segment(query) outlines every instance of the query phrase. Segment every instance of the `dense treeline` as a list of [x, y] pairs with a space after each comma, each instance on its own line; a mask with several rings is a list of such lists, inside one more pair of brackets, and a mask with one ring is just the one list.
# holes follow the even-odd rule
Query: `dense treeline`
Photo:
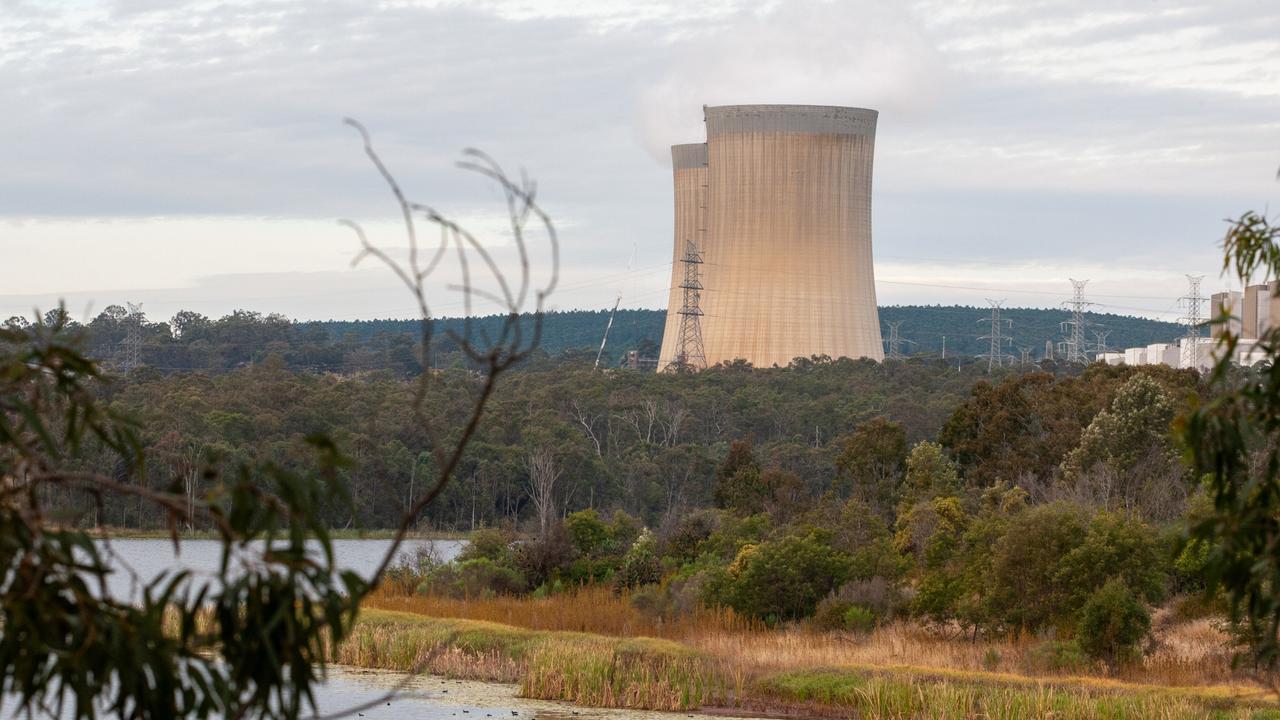
[[[298, 322], [277, 314], [237, 311], [216, 320], [191, 311], [181, 311], [167, 321], [151, 321], [143, 314], [113, 304], [79, 329], [85, 333], [88, 354], [116, 367], [130, 367], [133, 361], [166, 372], [195, 370], [224, 371], [249, 365], [275, 354], [289, 369], [349, 374], [384, 369], [402, 376], [415, 375], [420, 368], [416, 345], [421, 325], [413, 320], [334, 321]], [[989, 343], [978, 339], [985, 329], [978, 321], [988, 315], [983, 308], [954, 306], [903, 306], [880, 308], [883, 331], [888, 334], [888, 322], [901, 322], [902, 352], [921, 356], [940, 356], [945, 335], [948, 357], [972, 357], [987, 352]], [[608, 311], [563, 311], [544, 315], [539, 353], [548, 357], [571, 356], [594, 360], [608, 320]], [[665, 312], [657, 310], [618, 310], [601, 364], [615, 367], [628, 350], [638, 350], [642, 357], [656, 358], [662, 337]], [[1010, 308], [1003, 311], [1013, 343], [1005, 349], [1015, 357], [1021, 348], [1030, 348], [1032, 359], [1042, 359], [1046, 340], [1061, 340], [1060, 323], [1068, 318], [1064, 311]], [[1133, 317], [1088, 314], [1091, 329], [1106, 330], [1108, 347], [1143, 346], [1176, 338], [1182, 330], [1174, 324]], [[497, 337], [503, 316], [471, 319], [445, 318], [435, 323], [433, 368], [463, 367], [466, 362], [449, 335], [473, 332], [472, 338]], [[532, 333], [535, 321], [529, 315], [520, 320], [525, 333]], [[136, 348], [136, 357], [130, 358], [131, 342]], [[8, 322], [24, 323], [20, 317]]]
[[[526, 592], [553, 593], [578, 583], [605, 582], [632, 590], [644, 611], [671, 617], [699, 605], [720, 605], [771, 622], [803, 620], [817, 627], [858, 632], [903, 615], [967, 633], [1035, 632], [1048, 640], [1037, 650], [1052, 669], [1081, 668], [1092, 659], [1115, 665], [1141, 653], [1150, 627], [1149, 607], [1177, 594], [1203, 590], [1207, 545], [1177, 545], [1188, 519], [1204, 511], [1208, 500], [1184, 464], [1170, 432], [1173, 422], [1203, 390], [1198, 374], [1161, 367], [1130, 368], [1095, 365], [1077, 373], [1054, 373], [1052, 367], [986, 379], [949, 372], [938, 363], [811, 363], [773, 371], [720, 369], [689, 377], [656, 376], [681, 392], [665, 397], [641, 375], [621, 375], [578, 390], [588, 379], [560, 371], [567, 386], [529, 372], [517, 380], [548, 387], [547, 395], [513, 412], [505, 430], [487, 437], [518, 437], [529, 459], [522, 469], [517, 458], [506, 470], [523, 476], [529, 498], [522, 538], [514, 521], [482, 532], [456, 563], [437, 564], [427, 559], [402, 571], [403, 585], [424, 593], [459, 597]], [[845, 427], [825, 443], [805, 437], [808, 422], [820, 429], [832, 421]], [[603, 409], [622, 398], [639, 398], [613, 405], [620, 418], [605, 423]], [[465, 494], [449, 502], [465, 509]]]
[[[912, 441], [933, 437], [976, 382], [987, 376], [974, 365], [962, 370], [928, 361], [878, 364], [868, 361], [803, 361], [788, 369], [755, 370], [737, 365], [692, 375], [592, 371], [589, 361], [543, 358], [504, 379], [471, 447], [459, 481], [427, 512], [426, 524], [459, 529], [521, 520], [531, 513], [530, 457], [549, 452], [558, 471], [555, 492], [560, 514], [585, 507], [620, 508], [656, 525], [665, 514], [710, 504], [715, 468], [733, 441], [750, 437], [764, 458], [802, 476], [816, 494], [830, 482], [840, 438], [863, 421], [884, 415], [900, 423]], [[413, 381], [385, 371], [349, 375], [291, 372], [277, 356], [262, 363], [226, 373], [163, 373], [145, 367], [117, 380], [110, 388], [112, 405], [141, 419], [151, 444], [150, 482], [160, 485], [175, 476], [190, 479], [187, 491], [199, 494], [202, 463], [214, 460], [226, 469], [251, 456], [291, 463], [308, 433], [330, 433], [357, 461], [347, 479], [355, 499], [355, 508], [334, 508], [333, 524], [383, 528], [398, 517], [430, 458], [428, 445], [409, 420]], [[476, 378], [464, 370], [447, 370], [433, 376], [427, 408], [443, 428], [455, 423], [469, 405]], [[108, 506], [100, 522], [130, 527], [153, 525], [160, 517], [138, 516], [128, 507]]]
[[[1199, 584], [1204, 547], [1174, 557], [1173, 539], [1201, 500], [1172, 440], [1171, 424], [1202, 390], [1199, 374], [1162, 367], [1071, 366], [1049, 362], [987, 374], [982, 367], [922, 358], [882, 363], [814, 358], [767, 370], [736, 363], [693, 374], [594, 371], [589, 360], [571, 355], [536, 358], [504, 378], [467, 450], [455, 480], [421, 518], [424, 526], [440, 529], [491, 528], [458, 563], [416, 569], [422, 592], [451, 594], [553, 592], [569, 583], [606, 582], [637, 588], [639, 602], [656, 614], [678, 613], [696, 604], [724, 605], [771, 622], [805, 618], [824, 627], [858, 629], [902, 613], [983, 632], [1056, 630], [1079, 641], [1061, 649], [1116, 661], [1146, 635], [1147, 605]], [[428, 440], [411, 417], [415, 381], [388, 369], [346, 374], [296, 371], [275, 353], [260, 362], [224, 373], [167, 373], [143, 366], [105, 386], [110, 406], [140, 419], [149, 463], [139, 481], [201, 497], [210, 478], [232, 474], [251, 460], [302, 466], [308, 435], [325, 433], [354, 461], [339, 472], [351, 499], [323, 510], [331, 527], [386, 527], [401, 515], [433, 468]], [[481, 379], [463, 367], [432, 372], [423, 408], [449, 444], [472, 404]], [[164, 516], [124, 497], [97, 504], [69, 495], [45, 499], [81, 521], [128, 527], [157, 527]]]

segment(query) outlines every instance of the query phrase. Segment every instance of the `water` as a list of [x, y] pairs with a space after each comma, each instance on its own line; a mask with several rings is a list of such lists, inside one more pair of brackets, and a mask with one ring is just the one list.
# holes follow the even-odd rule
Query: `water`
[[[667, 713], [648, 711], [586, 708], [559, 702], [517, 698], [518, 687], [514, 685], [452, 680], [430, 675], [410, 676], [395, 672], [331, 666], [326, 683], [315, 693], [320, 716], [342, 713], [344, 717], [368, 720], [685, 720], [736, 720], [732, 718], [692, 713]], [[0, 717], [13, 718], [11, 710], [7, 707]], [[72, 717], [65, 707], [62, 718]]]
[[[412, 676], [395, 672], [331, 666], [325, 683], [316, 692], [320, 715], [337, 713], [377, 700], [376, 704], [349, 714], [353, 718], [368, 720], [414, 718], [429, 720], [650, 720], [680, 718], [699, 720], [725, 720], [723, 716], [605, 709], [582, 708], [563, 703], [517, 698], [518, 686], [453, 680], [428, 675]], [[220, 542], [212, 540], [184, 540], [177, 555], [171, 541], [156, 539], [116, 539], [105, 541], [121, 570], [109, 577], [109, 589], [118, 597], [133, 597], [138, 583], [147, 581], [166, 571], [185, 568], [202, 577], [215, 574], [220, 560]], [[392, 541], [391, 540], [334, 540], [333, 545], [339, 566], [369, 577], [378, 565]], [[442, 560], [453, 559], [466, 543], [455, 540], [409, 540], [402, 547], [401, 552], [414, 553], [420, 548], [432, 548]], [[5, 708], [0, 717], [12, 717], [11, 698], [5, 698]], [[384, 696], [395, 689], [395, 696], [387, 700]]]
[[[163, 572], [184, 569], [190, 570], [196, 577], [211, 577], [216, 574], [221, 557], [221, 542], [214, 540], [183, 540], [176, 555], [172, 542], [164, 539], [113, 539], [100, 542], [100, 546], [115, 554], [113, 563], [120, 569], [108, 577], [108, 587], [113, 596], [124, 599], [140, 597], [139, 587], [154, 579]], [[392, 543], [389, 539], [350, 539], [332, 541], [338, 568], [354, 570], [366, 578], [371, 576]], [[466, 541], [459, 540], [407, 540], [401, 545], [400, 553], [413, 553], [422, 548], [431, 548], [443, 560], [450, 560], [460, 552]]]
[[360, 710], [366, 720], [401, 718], [419, 718], [435, 720], [672, 720], [676, 718], [700, 720], [726, 720], [725, 716], [683, 712], [677, 713], [578, 707], [567, 703], [517, 698], [518, 686], [512, 685], [452, 680], [426, 675], [409, 678], [399, 673], [384, 671], [369, 671], [352, 668], [333, 667], [323, 690], [316, 696], [321, 714], [335, 713], [381, 697], [402, 682], [406, 686], [388, 701], [382, 700], [375, 706]]

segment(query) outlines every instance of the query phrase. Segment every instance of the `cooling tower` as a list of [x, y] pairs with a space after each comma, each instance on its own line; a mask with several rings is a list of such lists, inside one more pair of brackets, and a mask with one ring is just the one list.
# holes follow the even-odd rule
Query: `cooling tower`
[[701, 242], [707, 171], [707, 147], [704, 143], [677, 145], [672, 147], [674, 197], [674, 225], [673, 264], [668, 309], [658, 367], [666, 368], [674, 361], [681, 330], [681, 309], [684, 305], [686, 264], [682, 262], [692, 243]]
[[[876, 111], [826, 106], [746, 105], [705, 108], [707, 143], [701, 242], [701, 334], [707, 365], [743, 358], [758, 367], [785, 366], [795, 358], [809, 355], [883, 359], [872, 266], [870, 207]], [[664, 364], [678, 353], [680, 294], [673, 290], [662, 354]], [[681, 234], [682, 203], [696, 202], [696, 169], [686, 170], [688, 186], [682, 191], [682, 170], [675, 169], [677, 245]], [[685, 277], [678, 246], [673, 277]]]

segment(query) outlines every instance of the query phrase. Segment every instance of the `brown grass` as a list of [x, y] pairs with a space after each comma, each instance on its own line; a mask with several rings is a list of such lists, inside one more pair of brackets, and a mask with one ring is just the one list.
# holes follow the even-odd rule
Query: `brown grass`
[[364, 606], [369, 608], [405, 612], [428, 616], [486, 621], [536, 630], [583, 632], [624, 637], [640, 636], [682, 639], [709, 633], [751, 633], [765, 630], [761, 623], [721, 608], [701, 608], [671, 620], [646, 614], [632, 606], [630, 593], [615, 594], [609, 587], [596, 585], [544, 598], [505, 596], [463, 600], [444, 597], [400, 594], [394, 591], [380, 591], [365, 601]]
[[[1023, 675], [904, 664], [882, 665], [845, 662], [851, 655], [817, 643], [820, 635], [780, 632], [718, 634], [714, 643], [704, 637], [702, 646], [689, 642], [526, 629], [482, 621], [431, 618], [412, 614], [370, 610], [362, 614], [353, 634], [330, 656], [339, 663], [399, 670], [424, 669], [444, 676], [519, 682], [523, 696], [568, 701], [592, 706], [684, 710], [710, 706], [775, 714], [894, 720], [919, 717], [964, 719], [1052, 717], [1056, 720], [1193, 720], [1210, 716], [1224, 720], [1277, 720], [1280, 714], [1272, 700], [1258, 689], [1220, 686], [1170, 687], [1093, 677], [1036, 678]], [[908, 653], [912, 647], [903, 643], [898, 649]], [[807, 668], [810, 662], [833, 663]]]
[[1109, 675], [1103, 667], [1060, 669], [1045, 668], [1036, 660], [1034, 650], [1045, 641], [1033, 636], [977, 640], [907, 621], [885, 625], [868, 634], [819, 633], [798, 629], [771, 630], [728, 609], [700, 609], [674, 620], [655, 617], [634, 608], [629, 594], [616, 595], [607, 587], [590, 587], [546, 598], [498, 597], [464, 600], [382, 592], [366, 601], [366, 607], [436, 617], [485, 621], [534, 630], [579, 632], [624, 637], [660, 637], [679, 641], [745, 668], [748, 674], [829, 667], [909, 667], [930, 671], [1050, 677], [1093, 676], [1159, 686], [1254, 685], [1246, 676], [1233, 671], [1227, 636], [1210, 620], [1179, 621], [1170, 610], [1159, 610], [1153, 619], [1153, 645], [1142, 661]]

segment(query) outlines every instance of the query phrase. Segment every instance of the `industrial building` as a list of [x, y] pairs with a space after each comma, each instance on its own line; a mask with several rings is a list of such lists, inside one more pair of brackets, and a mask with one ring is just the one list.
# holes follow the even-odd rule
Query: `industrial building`
[[706, 143], [672, 147], [675, 200], [675, 231], [671, 290], [659, 367], [696, 368], [743, 359], [756, 366], [787, 365], [795, 358], [812, 356], [884, 358], [875, 295], [871, 242], [871, 193], [876, 111], [858, 108], [792, 105], [705, 106]]
[[[1266, 354], [1256, 348], [1256, 341], [1275, 327], [1280, 320], [1280, 299], [1277, 281], [1247, 286], [1244, 291], [1225, 291], [1213, 294], [1210, 298], [1210, 337], [1183, 338], [1176, 345], [1160, 343], [1140, 348], [1129, 348], [1119, 352], [1100, 353], [1095, 360], [1114, 365], [1149, 365], [1160, 364], [1176, 367], [1209, 370], [1219, 357], [1218, 342], [1228, 331], [1238, 339], [1233, 361], [1241, 365], [1251, 365], [1266, 359]], [[1219, 322], [1225, 312], [1228, 316], [1227, 322]]]

